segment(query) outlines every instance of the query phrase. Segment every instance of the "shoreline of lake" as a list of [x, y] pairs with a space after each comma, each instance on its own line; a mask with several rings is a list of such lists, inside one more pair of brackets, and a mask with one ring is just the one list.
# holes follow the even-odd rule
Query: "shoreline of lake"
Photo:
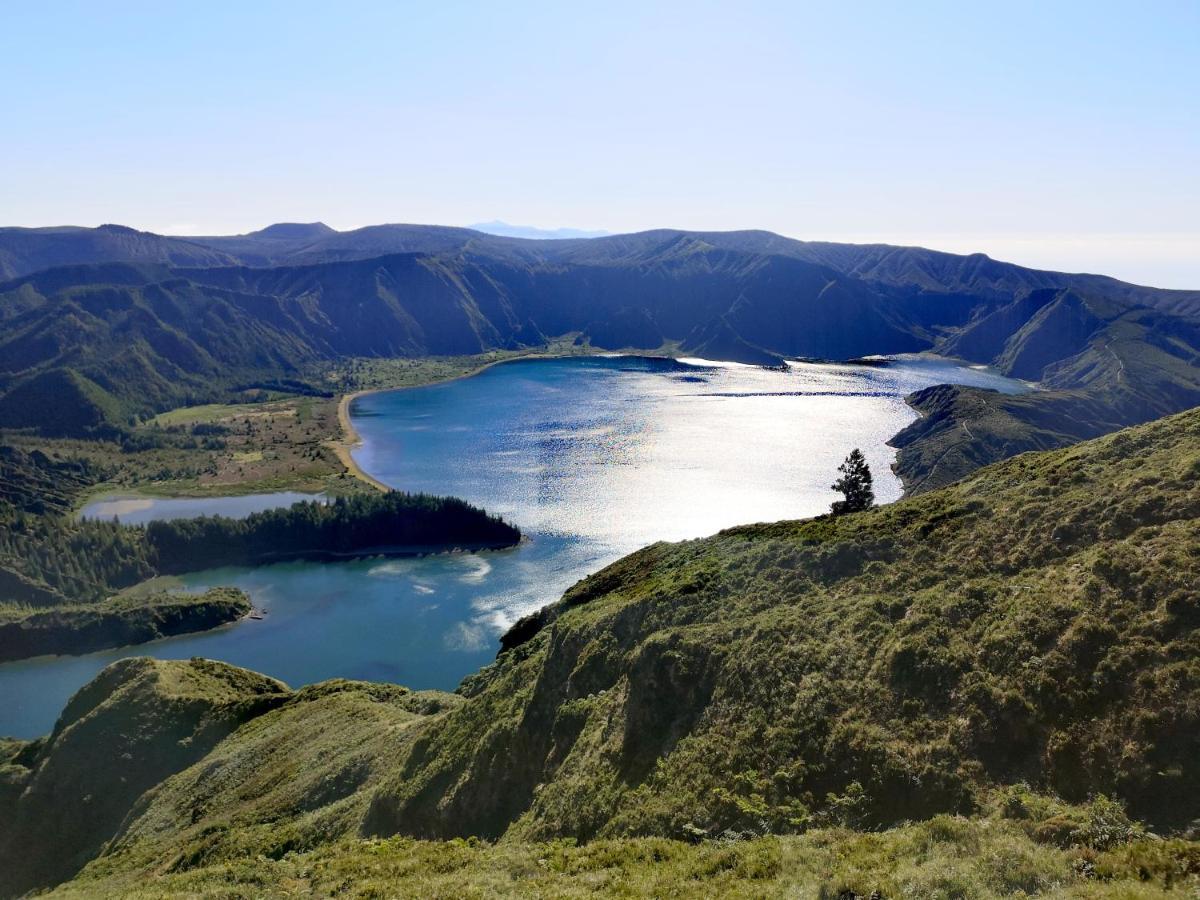
[[[362, 439], [354, 425], [351, 410], [353, 403], [360, 398], [380, 393], [418, 389], [435, 385], [447, 384], [477, 376], [491, 368], [502, 364], [537, 359], [551, 360], [590, 356], [627, 355], [631, 354], [600, 352], [540, 353], [536, 352], [487, 361], [468, 371], [452, 376], [414, 384], [363, 389], [339, 396], [337, 411], [338, 421], [342, 431], [341, 437], [329, 444], [349, 474], [376, 489], [386, 491], [394, 489], [370, 475], [353, 458], [353, 450], [362, 445]], [[648, 352], [643, 355], [649, 358], [674, 358]]]

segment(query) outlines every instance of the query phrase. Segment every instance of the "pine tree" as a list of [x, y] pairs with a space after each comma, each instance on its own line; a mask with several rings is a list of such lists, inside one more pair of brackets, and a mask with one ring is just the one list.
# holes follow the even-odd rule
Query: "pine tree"
[[844, 500], [834, 502], [831, 507], [832, 514], [837, 515], [865, 510], [873, 505], [874, 501], [872, 474], [861, 451], [856, 448], [848, 456], [838, 469], [842, 476], [830, 487], [844, 495]]

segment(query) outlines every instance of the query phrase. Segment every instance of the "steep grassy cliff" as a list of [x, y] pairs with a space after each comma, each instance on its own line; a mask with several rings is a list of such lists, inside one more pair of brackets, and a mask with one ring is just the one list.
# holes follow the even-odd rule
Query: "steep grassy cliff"
[[1195, 411], [1061, 451], [1018, 457], [941, 491], [857, 515], [734, 529], [707, 540], [648, 547], [584, 581], [520, 631], [525, 638], [462, 688], [469, 702], [452, 714], [373, 802], [368, 830], [431, 837], [476, 835], [521, 837], [716, 834], [728, 828], [801, 829], [852, 803], [862, 824], [883, 825], [945, 812], [970, 812], [986, 786], [1025, 781], [1077, 801], [1099, 791], [1122, 798], [1134, 814], [1160, 827], [1183, 827], [1200, 813], [1200, 618], [1200, 412]]
[[[337, 683], [308, 689], [232, 733], [213, 751], [144, 794], [78, 888], [136, 884], [139, 873], [168, 873], [163, 885], [186, 891], [227, 878], [244, 881], [246, 893], [363, 880], [485, 894], [492, 877], [512, 887], [525, 865], [560, 873], [563, 894], [625, 867], [654, 891], [655, 859], [684, 873], [706, 870], [751, 895], [787, 888], [779, 880], [790, 870], [802, 885], [924, 896], [968, 897], [1053, 889], [1063, 896], [1157, 896], [1172, 885], [1188, 890], [1200, 868], [1196, 843], [1142, 838], [1138, 819], [1160, 834], [1191, 833], [1200, 805], [1200, 409], [1062, 450], [1019, 456], [942, 490], [856, 515], [735, 528], [705, 540], [653, 545], [582, 581], [556, 604], [514, 627], [497, 662], [465, 681], [456, 698]], [[362, 843], [359, 838], [396, 835], [423, 840], [496, 839], [496, 849], [458, 844]], [[1096, 877], [1135, 878], [1141, 870], [1148, 886], [1109, 893]], [[860, 880], [837, 875], [858, 859]], [[873, 839], [839, 829], [886, 830]], [[574, 851], [563, 840], [599, 842]], [[702, 842], [692, 850], [661, 839]]]
[[71, 699], [48, 738], [13, 748], [0, 762], [0, 858], [0, 885], [9, 896], [70, 877], [102, 848], [105, 841], [115, 833], [138, 797], [164, 779], [198, 760], [243, 723], [283, 701], [287, 687], [272, 679], [221, 663], [199, 660], [187, 664], [143, 659], [127, 659], [111, 665]]

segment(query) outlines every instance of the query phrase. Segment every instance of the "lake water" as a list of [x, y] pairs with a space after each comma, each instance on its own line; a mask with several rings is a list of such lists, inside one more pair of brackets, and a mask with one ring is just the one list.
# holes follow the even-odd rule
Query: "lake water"
[[[702, 536], [734, 524], [814, 515], [826, 511], [835, 494], [827, 488], [848, 451], [860, 446], [872, 467], [878, 502], [896, 500], [901, 488], [889, 469], [895, 453], [884, 442], [916, 417], [902, 399], [916, 388], [952, 381], [1017, 392], [1025, 387], [987, 371], [927, 358], [901, 358], [886, 367], [795, 364], [789, 372], [631, 357], [512, 361], [473, 377], [428, 387], [367, 395], [354, 402], [351, 416], [364, 442], [353, 455], [366, 472], [397, 488], [457, 495], [505, 516], [522, 528], [530, 540], [510, 551], [332, 563], [297, 563], [199, 573], [183, 579], [191, 589], [231, 583], [246, 590], [267, 616], [210, 632], [78, 657], [42, 658], [0, 665], [0, 734], [29, 737], [48, 732], [67, 698], [112, 660], [136, 654], [178, 659], [198, 655], [221, 659], [281, 678], [294, 686], [337, 676], [400, 682], [414, 688], [453, 689], [462, 677], [494, 658], [499, 633], [516, 618], [553, 600], [584, 575], [649, 542]], [[132, 512], [140, 520], [178, 512], [177, 501], [154, 500]]]

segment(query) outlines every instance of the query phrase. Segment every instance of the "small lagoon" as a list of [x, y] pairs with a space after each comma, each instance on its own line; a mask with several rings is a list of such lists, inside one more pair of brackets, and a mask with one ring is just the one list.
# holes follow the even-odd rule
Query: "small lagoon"
[[86, 504], [80, 512], [80, 518], [118, 520], [124, 524], [137, 525], [156, 520], [166, 520], [218, 515], [234, 518], [243, 518], [253, 513], [275, 508], [288, 507], [298, 502], [315, 500], [325, 502], [324, 494], [309, 494], [290, 491], [277, 492], [226, 496], [187, 498], [159, 498], [137, 495], [105, 495]]

